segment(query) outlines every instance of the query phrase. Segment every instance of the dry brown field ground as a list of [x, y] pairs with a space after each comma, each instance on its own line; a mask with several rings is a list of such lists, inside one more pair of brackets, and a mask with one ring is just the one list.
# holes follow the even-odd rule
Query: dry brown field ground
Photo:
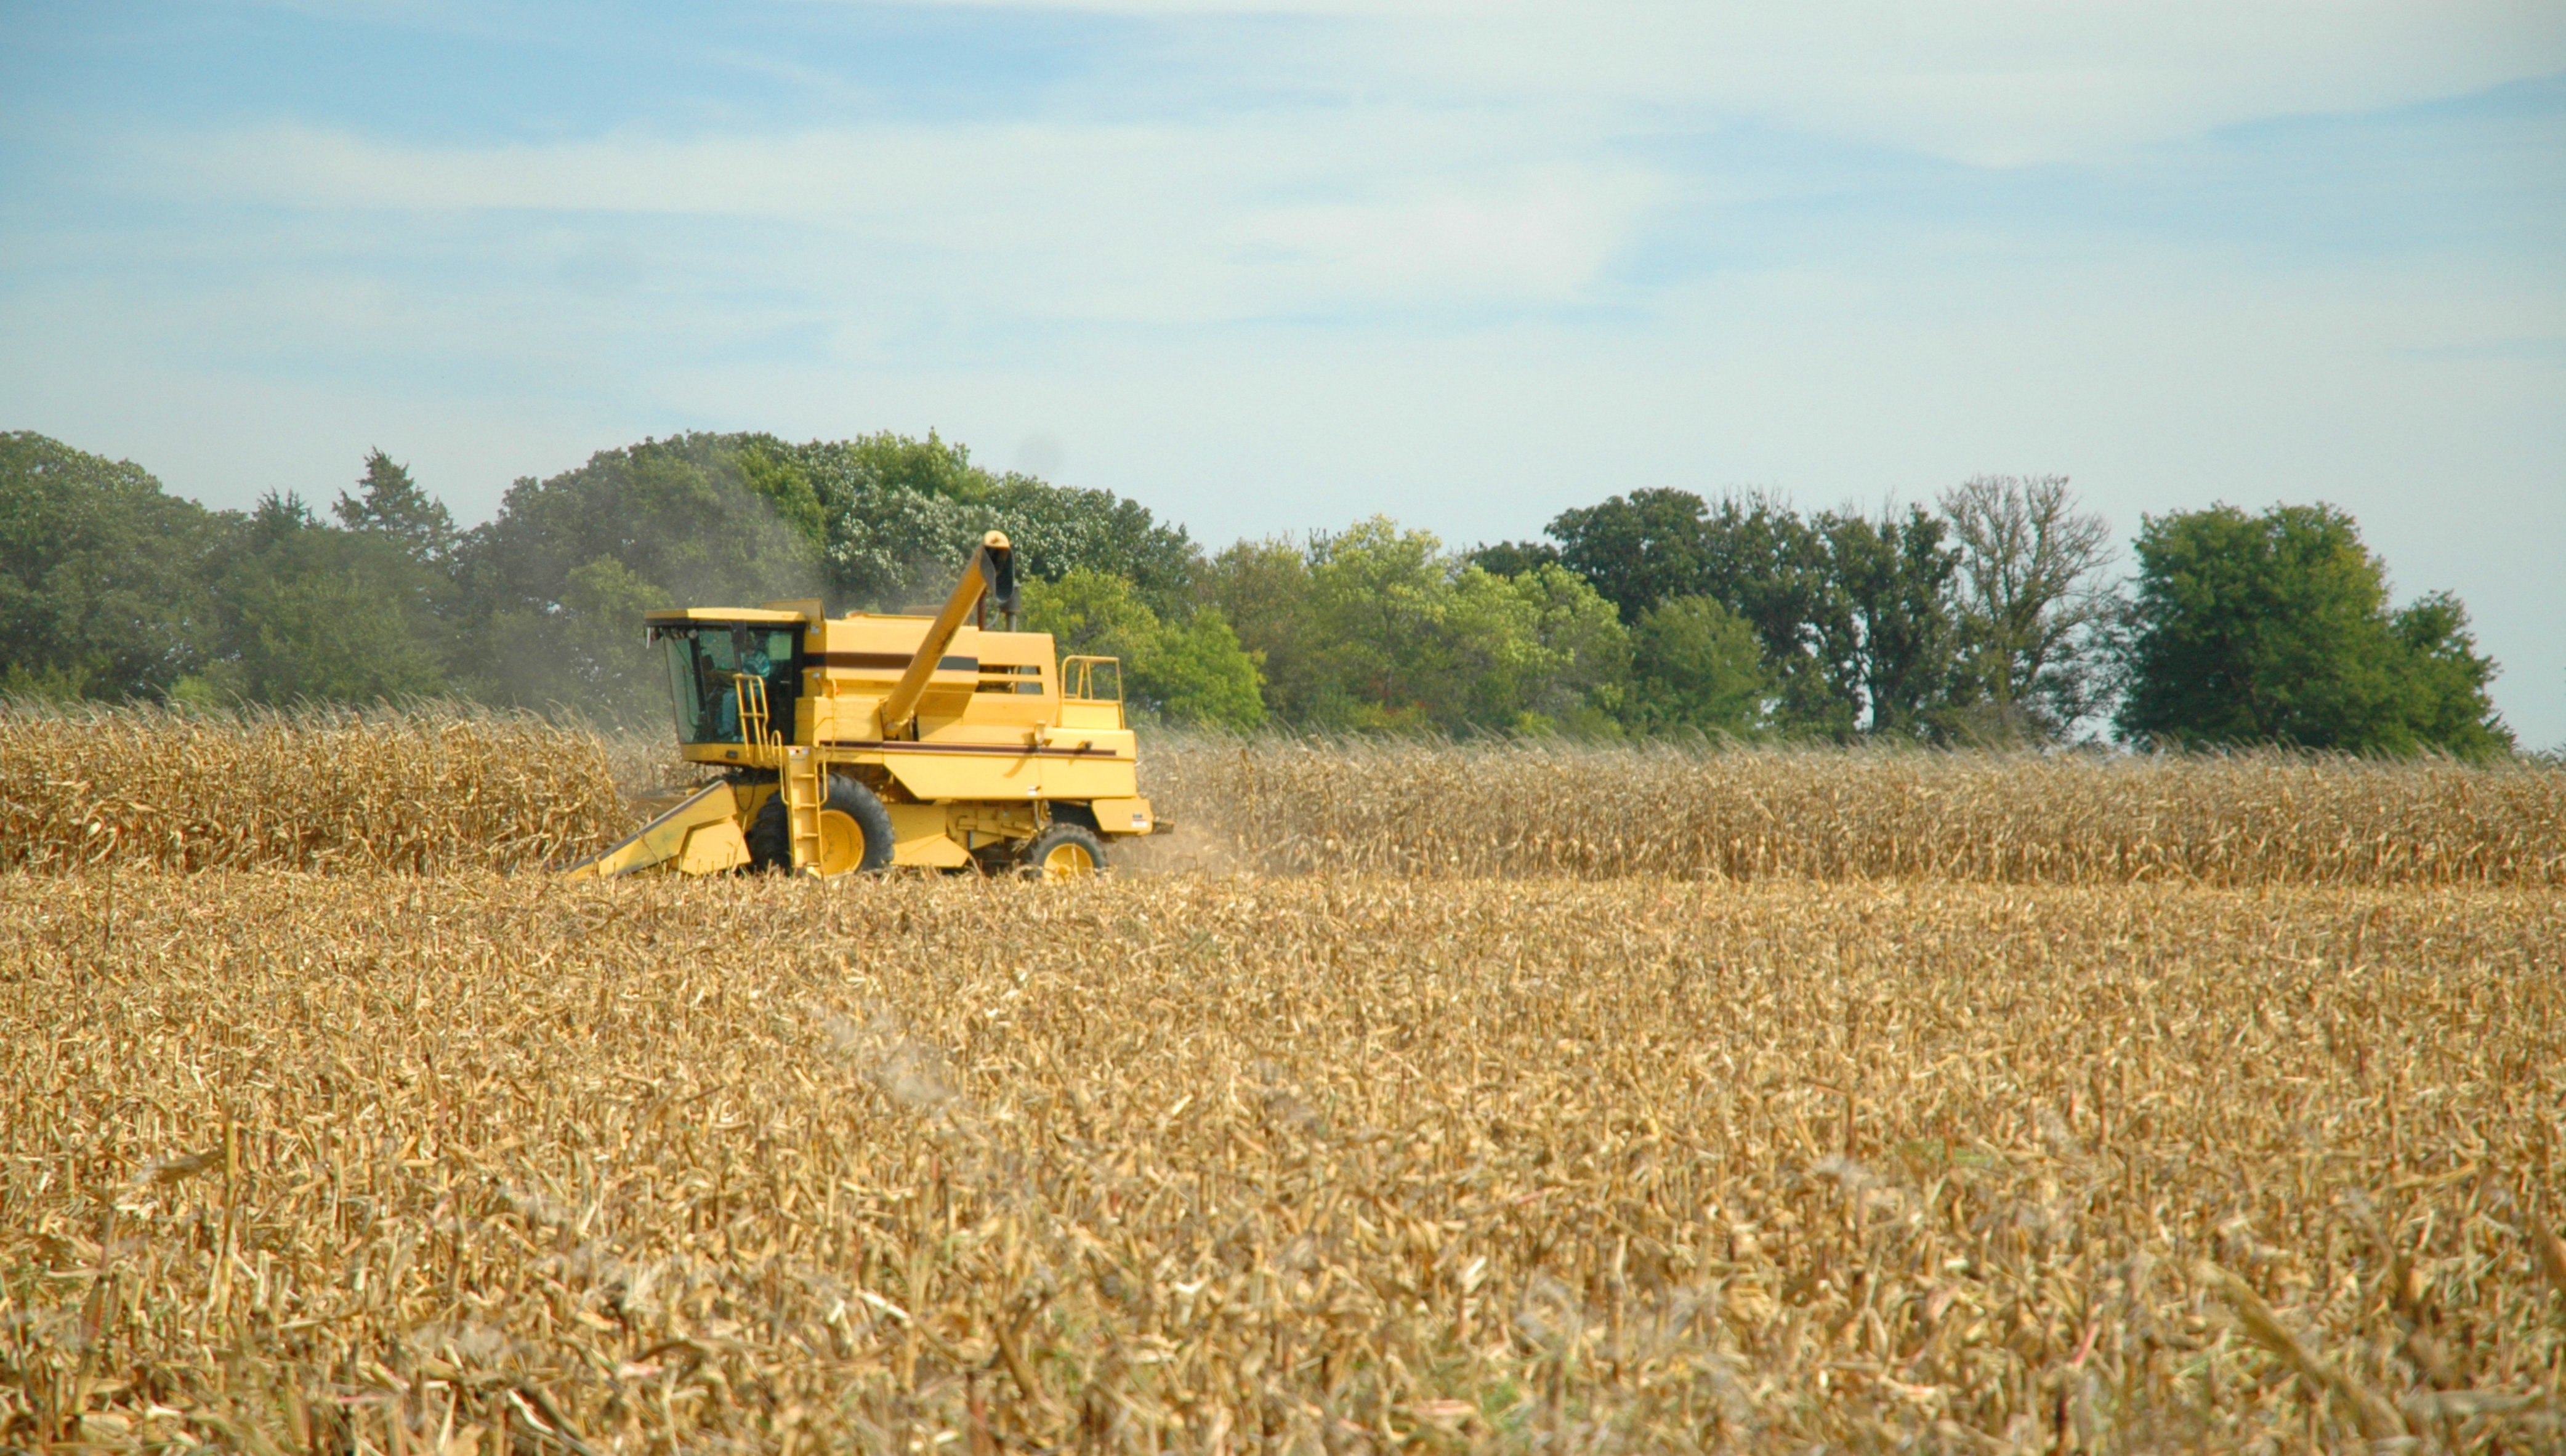
[[[1347, 758], [1344, 798], [1321, 798], [1307, 745], [1176, 744], [1156, 772], [1193, 834], [1149, 871], [1070, 887], [952, 879], [570, 883], [530, 871], [616, 830], [615, 746], [505, 718], [209, 725], [175, 758], [131, 715], [93, 742], [25, 716], [0, 728], [0, 1448], [507, 1456], [841, 1451], [2540, 1451], [2566, 1448], [2566, 912], [2555, 771], [2237, 762], [2183, 765], [1383, 749]], [[1617, 800], [1574, 829], [1542, 776], [1654, 795], [1689, 840]], [[1423, 782], [1461, 800], [1451, 820], [1375, 808]], [[1968, 849], [2014, 804], [2014, 850]], [[448, 843], [438, 826], [467, 821], [508, 849]]]

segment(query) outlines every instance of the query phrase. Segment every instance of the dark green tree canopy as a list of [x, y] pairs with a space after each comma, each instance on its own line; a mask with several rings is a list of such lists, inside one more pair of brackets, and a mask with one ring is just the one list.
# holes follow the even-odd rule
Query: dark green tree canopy
[[1199, 554], [1181, 530], [1159, 525], [1146, 508], [1105, 491], [1070, 489], [974, 466], [962, 446], [884, 433], [859, 439], [792, 444], [768, 434], [690, 434], [598, 454], [580, 469], [513, 487], [493, 521], [468, 535], [455, 557], [466, 595], [478, 607], [464, 674], [511, 702], [584, 701], [608, 716], [629, 719], [654, 714], [662, 688], [639, 641], [635, 616], [654, 605], [754, 605], [773, 600], [819, 599], [831, 609], [907, 609], [939, 602], [985, 531], [1006, 531], [1028, 578], [1053, 582], [1082, 569], [1130, 582], [1136, 600], [1174, 631], [1191, 607], [1188, 584]]
[[166, 494], [148, 474], [25, 432], [0, 437], [0, 691], [61, 696], [359, 700], [450, 691], [639, 725], [666, 711], [662, 666], [637, 627], [649, 607], [819, 600], [830, 609], [912, 609], [938, 603], [984, 531], [1012, 537], [1038, 621], [1125, 657], [1135, 702], [1168, 722], [1619, 735], [1694, 731], [1851, 740], [2055, 742], [2120, 692], [2116, 727], [2138, 745], [2268, 743], [2357, 752], [2499, 754], [2512, 742], [2486, 695], [2496, 666], [2478, 653], [2459, 601], [2435, 593], [2392, 610], [2385, 572], [2343, 512], [2322, 505], [2246, 514], [2227, 506], [2145, 521], [2134, 600], [2101, 585], [2109, 532], [2054, 476], [1971, 478], [1926, 507], [1800, 513], [1773, 495], [1643, 489], [1558, 514], [1541, 542], [1504, 542], [1451, 554], [1431, 535], [1377, 516], [1336, 533], [1240, 542], [1212, 557], [1133, 500], [979, 468], [959, 443], [885, 434], [793, 444], [769, 434], [687, 434], [598, 453], [577, 469], [515, 483], [492, 521], [464, 533], [401, 463], [376, 448], [324, 522], [293, 492], [272, 492], [250, 513], [212, 512]]
[[1141, 601], [1129, 580], [1081, 567], [1052, 582], [1037, 578], [1024, 586], [1027, 628], [1053, 633], [1059, 653], [1113, 655], [1121, 660], [1127, 704], [1140, 714], [1172, 723], [1244, 731], [1263, 725], [1266, 719], [1256, 664], [1215, 607], [1201, 607], [1182, 623], [1163, 621]]
[[1465, 561], [1499, 577], [1516, 577], [1543, 567], [1561, 564], [1559, 548], [1547, 542], [1501, 542], [1479, 546], [1465, 555]]
[[240, 521], [164, 493], [158, 481], [131, 462], [109, 461], [32, 432], [0, 432], [0, 688], [65, 696], [161, 696], [184, 675], [198, 670], [214, 647], [217, 625], [206, 571]]
[[1767, 699], [1775, 688], [1755, 635], [1743, 619], [1716, 601], [1701, 597], [1678, 597], [1647, 609], [1633, 630], [1634, 717], [1642, 727], [1747, 735], [1764, 726]]
[[[1911, 507], [1903, 521], [1892, 512], [1876, 522], [1859, 515], [1829, 513], [1814, 524], [1826, 552], [1825, 592], [1815, 618], [1820, 658], [1835, 689], [1829, 706], [1861, 719], [1873, 734], [1905, 738], [1928, 737], [1948, 702], [1954, 645], [1950, 590], [1959, 555], [1944, 546], [1945, 524], [1919, 507]], [[1833, 728], [1842, 737], [1853, 725], [1847, 721]]]
[[1559, 543], [1556, 560], [1586, 579], [1602, 597], [1613, 604], [1626, 623], [1636, 622], [1644, 610], [1676, 597], [1702, 594], [1706, 569], [1708, 509], [1700, 496], [1676, 489], [1647, 489], [1612, 497], [1595, 506], [1566, 510], [1553, 520], [1546, 533]]
[[1293, 724], [1311, 720], [1325, 691], [1326, 674], [1316, 640], [1310, 563], [1301, 546], [1288, 538], [1237, 541], [1213, 557], [1198, 573], [1194, 590], [1198, 603], [1218, 612], [1230, 626], [1260, 671], [1265, 705], [1271, 716]]
[[995, 474], [972, 463], [967, 448], [930, 433], [924, 441], [887, 432], [851, 440], [788, 444], [770, 435], [734, 436], [751, 476], [778, 499], [809, 500], [808, 519], [825, 561], [827, 595], [836, 607], [897, 609], [940, 599], [955, 572], [987, 530], [1005, 531], [1017, 550], [1019, 570], [1035, 580], [1058, 581], [1077, 569], [1106, 573], [1131, 582], [1141, 602], [1161, 617], [1182, 614], [1199, 552], [1183, 529], [1159, 524], [1146, 507], [1107, 491], [1063, 487], [1015, 473]]
[[2475, 654], [2456, 601], [2437, 595], [2391, 614], [2384, 567], [2365, 547], [2349, 514], [2321, 505], [2275, 507], [2255, 517], [2229, 506], [2146, 519], [2136, 545], [2140, 571], [2121, 729], [2139, 741], [2162, 745], [2266, 743], [2314, 749], [2402, 753], [2427, 748], [2469, 754], [2499, 751], [2511, 741], [2483, 693], [2494, 666]]
[[[1950, 590], [1956, 555], [1943, 545], [1944, 523], [1919, 508], [1875, 521], [1856, 513], [1827, 513], [1808, 519], [1770, 496], [1731, 494], [1712, 506], [1688, 491], [1655, 488], [1560, 514], [1548, 529], [1563, 564], [1585, 576], [1632, 625], [1667, 603], [1689, 598], [1716, 604], [1750, 630], [1762, 651], [1773, 728], [1840, 739], [1865, 731], [1911, 737], [1937, 732], [1944, 721], [1953, 650]], [[1642, 700], [1681, 701], [1692, 688], [1669, 682], [1651, 689], [1643, 677]]]
[[559, 610], [574, 571], [601, 559], [611, 559], [677, 603], [756, 606], [759, 602], [819, 595], [819, 553], [809, 535], [766, 492], [752, 486], [734, 437], [691, 434], [596, 453], [586, 464], [544, 480], [520, 479], [507, 493], [494, 520], [470, 533], [460, 553], [477, 595], [494, 609]]
[[350, 530], [372, 533], [390, 541], [412, 560], [424, 564], [441, 564], [453, 549], [457, 535], [448, 508], [414, 483], [406, 466], [394, 462], [378, 447], [370, 451], [357, 495], [343, 491], [333, 509], [341, 524]]
[[612, 721], [642, 721], [664, 711], [664, 682], [640, 633], [640, 611], [670, 605], [757, 606], [768, 601], [818, 598], [823, 580], [820, 549], [809, 531], [808, 492], [787, 476], [756, 470], [737, 436], [690, 434], [598, 453], [584, 465], [544, 480], [520, 479], [507, 493], [495, 518], [466, 535], [456, 554], [456, 571], [471, 607], [456, 675], [486, 697], [529, 706], [568, 705]]
[[449, 642], [435, 603], [444, 577], [411, 554], [416, 541], [388, 531], [326, 527], [296, 494], [271, 492], [251, 514], [210, 580], [219, 610], [218, 649], [196, 677], [180, 685], [179, 696], [278, 703], [302, 700], [365, 701], [434, 694], [445, 688], [443, 656]]

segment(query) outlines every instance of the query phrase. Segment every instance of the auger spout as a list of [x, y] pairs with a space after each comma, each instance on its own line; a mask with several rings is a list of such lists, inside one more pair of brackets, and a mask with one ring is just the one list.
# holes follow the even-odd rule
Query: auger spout
[[918, 703], [944, 652], [985, 593], [1011, 617], [1018, 604], [1011, 545], [1003, 532], [987, 532], [975, 556], [927, 631], [895, 688], [879, 709], [885, 739], [913, 738]]

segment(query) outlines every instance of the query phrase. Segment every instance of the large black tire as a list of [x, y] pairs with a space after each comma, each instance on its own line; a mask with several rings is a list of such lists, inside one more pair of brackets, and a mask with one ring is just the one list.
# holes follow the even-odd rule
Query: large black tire
[[[842, 814], [854, 822], [863, 840], [863, 856], [852, 872], [873, 873], [891, 865], [897, 847], [896, 831], [887, 807], [873, 791], [853, 779], [832, 775], [822, 814]], [[746, 836], [752, 869], [782, 872], [790, 868], [790, 846], [786, 807], [780, 792], [761, 805]]]
[[1066, 879], [1101, 872], [1109, 866], [1104, 841], [1087, 827], [1056, 820], [1033, 840], [1016, 863], [1026, 876], [1048, 879]]

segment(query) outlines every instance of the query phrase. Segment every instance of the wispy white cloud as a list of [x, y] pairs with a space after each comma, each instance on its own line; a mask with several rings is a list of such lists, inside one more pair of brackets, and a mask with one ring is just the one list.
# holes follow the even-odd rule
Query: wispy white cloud
[[1765, 121], [1976, 162], [2002, 164], [2084, 157], [2276, 115], [2357, 112], [2457, 95], [2566, 69], [2566, 8], [2546, 0], [939, 0], [965, 8], [1076, 12], [1192, 20], [1213, 16], [1291, 17], [1329, 23], [1260, 40], [1275, 68], [1412, 96], [1568, 100], [1614, 108], [1669, 108]]
[[1388, 111], [1301, 118], [1241, 118], [1210, 125], [1033, 123], [929, 127], [903, 124], [674, 140], [629, 134], [554, 144], [419, 148], [295, 123], [155, 140], [148, 191], [201, 203], [258, 204], [321, 212], [508, 213], [575, 217], [620, 214], [780, 222], [818, 229], [868, 253], [893, 252], [931, 272], [970, 271], [991, 307], [1043, 316], [1193, 321], [1356, 307], [1553, 306], [1581, 302], [1669, 184], [1646, 166], [1612, 159], [1576, 158], [1564, 137], [1530, 137], [1490, 120]]

